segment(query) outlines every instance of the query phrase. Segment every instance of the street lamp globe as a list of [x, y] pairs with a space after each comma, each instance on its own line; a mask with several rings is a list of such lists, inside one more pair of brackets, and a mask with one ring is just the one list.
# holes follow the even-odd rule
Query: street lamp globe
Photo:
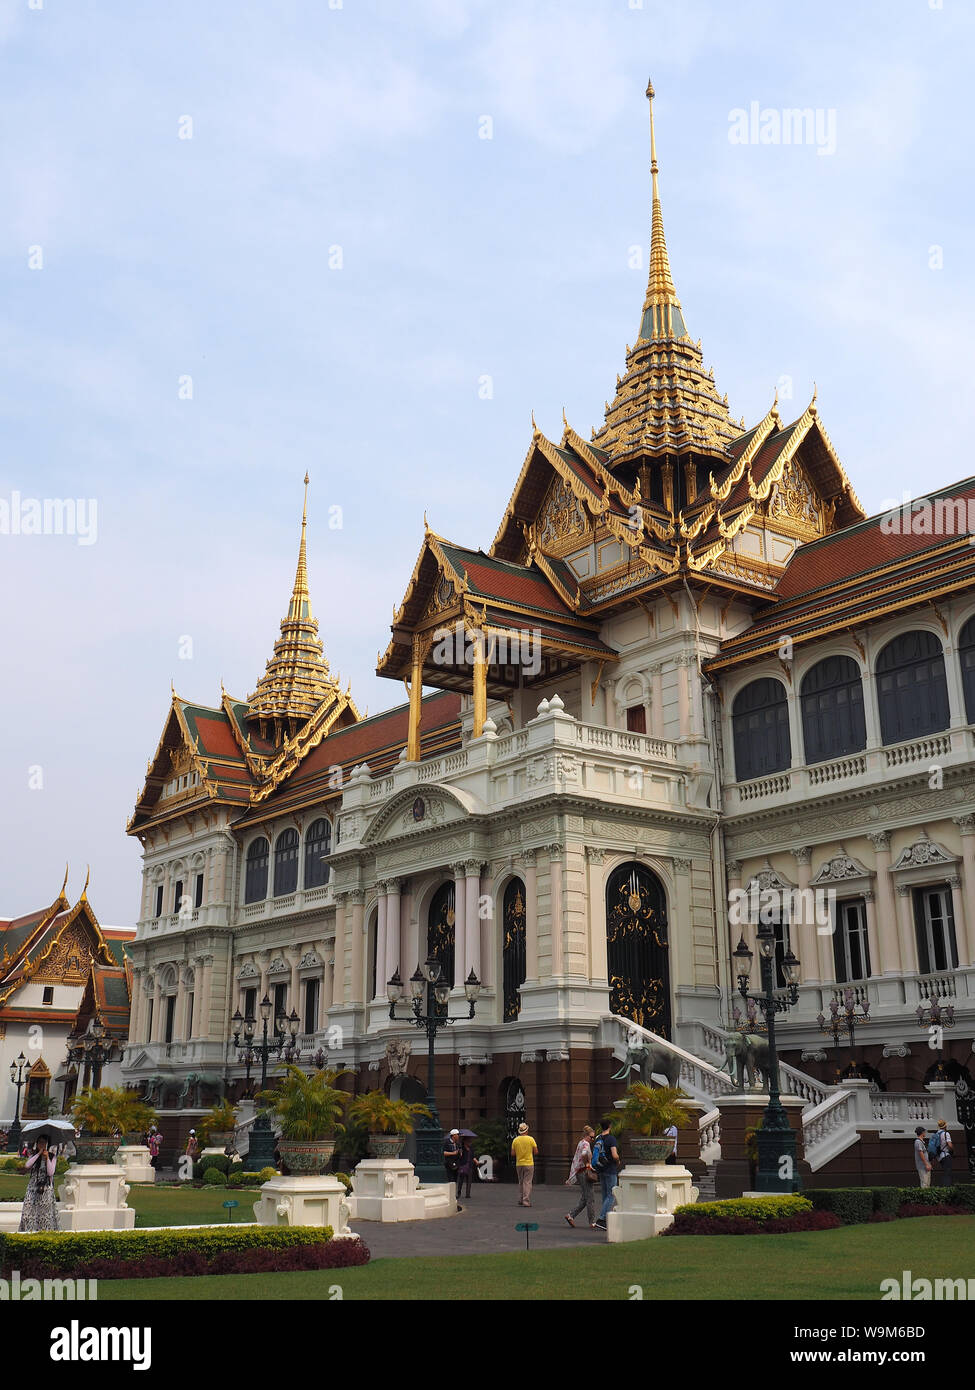
[[418, 963], [415, 973], [410, 978], [409, 982], [411, 999], [417, 1001], [422, 999], [426, 982], [427, 981]]
[[479, 996], [481, 988], [481, 983], [472, 968], [465, 982], [465, 994], [468, 1002], [473, 1004]]
[[775, 948], [775, 935], [771, 924], [763, 923], [760, 928], [757, 934], [757, 941], [760, 952], [765, 959], [770, 959], [774, 956]]
[[747, 979], [750, 973], [753, 955], [742, 934], [733, 955], [736, 966], [736, 974]]
[[387, 998], [391, 1004], [397, 1003], [403, 996], [403, 983], [398, 968], [387, 982]]

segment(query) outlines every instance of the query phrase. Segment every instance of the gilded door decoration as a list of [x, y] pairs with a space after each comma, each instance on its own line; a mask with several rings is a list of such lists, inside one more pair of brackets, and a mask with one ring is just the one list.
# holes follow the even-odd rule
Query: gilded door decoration
[[542, 546], [551, 545], [589, 532], [590, 527], [583, 508], [566, 482], [557, 476], [553, 482], [542, 508], [538, 522], [539, 541]]
[[506, 1133], [509, 1144], [518, 1135], [518, 1126], [525, 1121], [525, 1096], [523, 1086], [518, 1078], [510, 1078], [506, 1086], [504, 1097], [504, 1109]]
[[526, 916], [524, 884], [519, 877], [508, 883], [503, 900], [503, 1021], [516, 1020], [519, 1015], [521, 1004], [520, 989], [526, 974]]
[[428, 955], [432, 955], [439, 961], [443, 975], [452, 982], [454, 978], [455, 920], [455, 887], [453, 882], [446, 882], [436, 893], [431, 903], [428, 919]]
[[669, 1039], [670, 1033], [670, 999], [668, 942], [665, 893], [661, 884], [654, 874], [642, 866], [633, 863], [623, 866], [613, 874], [607, 887], [607, 945], [611, 1011]]

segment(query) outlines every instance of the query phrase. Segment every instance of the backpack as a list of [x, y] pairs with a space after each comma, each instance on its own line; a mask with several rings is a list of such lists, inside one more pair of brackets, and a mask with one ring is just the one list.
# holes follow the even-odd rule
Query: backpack
[[937, 1130], [929, 1137], [927, 1145], [927, 1151], [929, 1159], [936, 1159], [940, 1156], [941, 1148], [941, 1131]]
[[598, 1174], [603, 1172], [612, 1164], [611, 1151], [612, 1139], [607, 1140], [607, 1136], [599, 1135], [595, 1141], [592, 1152], [592, 1167]]

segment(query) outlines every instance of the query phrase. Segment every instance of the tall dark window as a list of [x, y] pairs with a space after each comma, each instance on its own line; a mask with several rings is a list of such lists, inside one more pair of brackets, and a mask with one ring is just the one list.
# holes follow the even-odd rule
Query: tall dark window
[[153, 1040], [153, 1025], [154, 1003], [154, 999], [151, 995], [148, 1000], [146, 1032], [145, 1040], [148, 1042]]
[[273, 896], [277, 897], [295, 892], [297, 887], [298, 869], [299, 838], [297, 830], [292, 828], [284, 831], [278, 836], [275, 846], [274, 861]]
[[165, 1002], [165, 1034], [164, 1041], [170, 1044], [173, 1040], [175, 1015], [176, 999], [176, 995], [167, 995]]
[[256, 1000], [257, 992], [256, 988], [248, 988], [243, 991], [244, 997], [243, 1013], [245, 1019], [249, 1018], [256, 1019]]
[[282, 1013], [287, 1015], [286, 1000], [287, 1002], [287, 985], [283, 983], [272, 985], [272, 995], [273, 1009], [271, 1025], [272, 1028], [277, 1027], [277, 1020]]
[[194, 992], [189, 992], [186, 997], [186, 1025], [185, 1038], [187, 1041], [192, 1038], [193, 1032]]
[[304, 872], [304, 889], [327, 885], [330, 873], [330, 867], [325, 860], [331, 849], [331, 822], [325, 817], [315, 820], [306, 834]]
[[788, 705], [785, 688], [778, 680], [764, 678], [751, 682], [734, 699], [732, 718], [737, 781], [744, 781], [787, 769], [791, 763]]
[[520, 991], [526, 975], [526, 918], [525, 887], [521, 878], [515, 878], [507, 885], [503, 899], [503, 1021], [517, 1020], [520, 1011], [521, 999]]
[[183, 893], [183, 884], [182, 880], [177, 880], [175, 885], [174, 894], [174, 902], [173, 911], [178, 914], [181, 908]]
[[820, 661], [804, 677], [801, 687], [801, 704], [805, 762], [815, 763], [862, 750], [866, 747], [866, 736], [861, 675], [857, 663], [848, 656], [836, 655]]
[[320, 983], [316, 978], [305, 981], [304, 1016], [304, 1033], [313, 1034], [318, 1027], [319, 988]]
[[833, 946], [836, 983], [848, 983], [869, 978], [870, 973], [870, 962], [866, 918], [866, 903], [861, 897], [837, 902]]
[[202, 905], [203, 900], [204, 878], [203, 873], [198, 873], [195, 878], [194, 895], [194, 908], [199, 909]]
[[633, 732], [644, 734], [646, 733], [646, 711], [645, 706], [641, 704], [627, 708], [626, 712], [627, 730]]
[[454, 883], [452, 881], [443, 884], [437, 891], [431, 903], [428, 916], [427, 951], [439, 961], [444, 977], [453, 982], [454, 978], [455, 918], [455, 906]]
[[367, 936], [370, 954], [369, 998], [373, 1000], [376, 996], [378, 965], [378, 909], [371, 917]]
[[161, 884], [156, 887], [155, 906], [155, 911], [154, 916], [157, 918], [161, 916], [163, 908], [163, 898], [164, 892], [163, 885]]
[[261, 837], [251, 843], [247, 852], [245, 878], [245, 904], [263, 900], [267, 897], [269, 845], [267, 838]]
[[666, 1038], [670, 1032], [670, 999], [666, 896], [660, 880], [648, 869], [637, 863], [627, 863], [616, 870], [609, 879], [606, 892], [607, 954], [611, 1012], [624, 1017]]
[[955, 968], [959, 964], [953, 917], [951, 891], [947, 883], [927, 887], [914, 888], [913, 897], [919, 968], [922, 975]]
[[947, 685], [942, 648], [937, 638], [927, 631], [919, 630], [901, 634], [883, 648], [875, 664], [882, 739], [885, 745], [918, 738], [947, 729], [950, 721]]
[[967, 722], [975, 725], [975, 615], [964, 626], [960, 634], [958, 646]]

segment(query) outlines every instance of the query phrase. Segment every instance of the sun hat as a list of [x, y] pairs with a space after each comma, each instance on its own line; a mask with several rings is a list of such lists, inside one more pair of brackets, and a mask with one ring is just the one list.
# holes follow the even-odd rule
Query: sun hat
[[449, 1131], [449, 1133], [451, 1136], [459, 1134], [459, 1129], [454, 1128]]
[[190, 1136], [195, 1136], [196, 1132], [194, 1128], [189, 1131]]
[[523, 1134], [527, 1133], [529, 1129], [528, 1123], [520, 1123], [518, 1129], [518, 1133]]

